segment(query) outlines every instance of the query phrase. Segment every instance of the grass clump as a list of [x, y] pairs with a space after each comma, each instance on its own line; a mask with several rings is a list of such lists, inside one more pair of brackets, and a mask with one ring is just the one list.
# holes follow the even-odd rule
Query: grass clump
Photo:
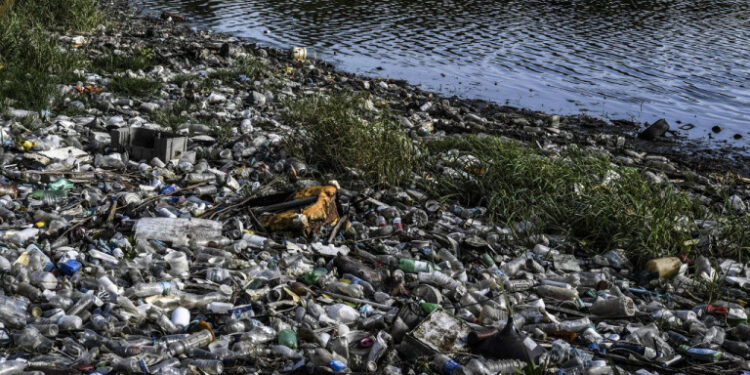
[[111, 51], [104, 54], [96, 58], [92, 63], [93, 67], [100, 72], [113, 72], [129, 70], [137, 71], [138, 70], [142, 70], [147, 71], [155, 65], [155, 57], [153, 51], [147, 48], [137, 48], [132, 55], [123, 55], [117, 54]]
[[243, 79], [251, 82], [261, 78], [264, 74], [264, 68], [262, 63], [256, 57], [246, 57], [241, 59], [238, 59], [232, 67], [228, 69], [222, 69], [211, 72], [206, 76], [210, 79], [219, 80], [223, 82], [233, 82], [238, 80], [240, 76], [244, 76]]
[[161, 86], [160, 82], [146, 78], [123, 76], [115, 76], [110, 82], [108, 86], [112, 92], [124, 95], [137, 96], [143, 96], [156, 93]]
[[89, 30], [101, 22], [102, 16], [96, 0], [80, 0], [58, 1], [54, 0], [12, 1], [6, 0], [3, 4], [0, 16], [0, 98], [0, 105], [10, 105], [32, 110], [40, 110], [48, 107], [53, 97], [57, 95], [56, 84], [65, 83], [71, 76], [72, 70], [84, 65], [84, 60], [76, 53], [62, 49], [53, 31], [76, 32]]
[[[641, 259], [691, 250], [685, 243], [697, 234], [693, 224], [694, 219], [716, 216], [696, 200], [668, 185], [654, 185], [642, 177], [638, 169], [612, 165], [608, 159], [596, 156], [574, 147], [569, 148], [557, 157], [546, 157], [528, 146], [490, 136], [463, 135], [449, 137], [429, 143], [428, 148], [434, 155], [440, 155], [437, 161], [445, 169], [435, 170], [436, 182], [432, 187], [437, 193], [465, 204], [486, 206], [493, 221], [511, 224], [526, 220], [534, 223], [537, 231], [547, 233], [562, 233], [578, 239], [587, 247], [599, 250], [622, 248]], [[738, 241], [746, 248], [750, 240], [733, 236], [730, 241]]]
[[400, 128], [399, 126], [384, 115], [365, 110], [365, 99], [361, 96], [340, 94], [329, 97], [317, 96], [307, 97], [288, 104], [288, 110], [283, 116], [285, 121], [295, 126], [295, 130], [288, 140], [288, 147], [294, 155], [303, 158], [323, 171], [337, 173], [355, 171], [365, 182], [375, 185], [399, 185], [411, 182], [413, 171], [418, 171], [421, 167], [420, 150]]
[[186, 83], [198, 79], [198, 75], [194, 74], [176, 74], [171, 80], [171, 82], [180, 87]]
[[184, 111], [188, 111], [190, 106], [188, 100], [179, 100], [169, 107], [155, 112], [151, 115], [152, 120], [160, 125], [168, 127], [173, 131], [177, 131], [180, 125], [181, 125], [188, 121], [188, 118], [182, 114]]

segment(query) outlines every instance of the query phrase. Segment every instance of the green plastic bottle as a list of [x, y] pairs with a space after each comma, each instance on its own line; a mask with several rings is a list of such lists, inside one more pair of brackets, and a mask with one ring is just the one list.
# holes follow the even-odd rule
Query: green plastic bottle
[[399, 268], [404, 271], [412, 273], [429, 272], [435, 268], [428, 262], [405, 258], [399, 259]]
[[289, 329], [281, 329], [278, 334], [278, 345], [282, 345], [294, 350], [297, 350], [298, 346], [297, 335], [293, 330]]
[[427, 314], [429, 314], [436, 310], [439, 310], [443, 308], [440, 304], [425, 302], [424, 301], [419, 304], [423, 311]]
[[71, 190], [74, 186], [74, 184], [65, 179], [61, 178], [56, 181], [48, 185], [48, 189], [57, 191], [61, 190]]
[[496, 266], [495, 262], [489, 254], [485, 252], [482, 256], [481, 259], [482, 263], [486, 266], [485, 267], [491, 268]]
[[315, 268], [314, 270], [309, 272], [304, 275], [304, 280], [306, 284], [313, 285], [318, 284], [323, 277], [327, 274], [327, 269], [322, 267], [318, 267], [320, 268]]
[[67, 200], [67, 190], [36, 190], [29, 195], [33, 199], [42, 201], [45, 204], [49, 205], [61, 203]]

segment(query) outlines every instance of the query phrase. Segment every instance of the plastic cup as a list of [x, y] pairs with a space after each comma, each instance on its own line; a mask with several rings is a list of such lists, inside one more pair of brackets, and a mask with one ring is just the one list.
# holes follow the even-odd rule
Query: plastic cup
[[187, 257], [185, 253], [177, 251], [175, 251], [168, 254], [164, 257], [165, 261], [169, 264], [169, 273], [172, 275], [181, 275], [189, 271], [189, 265]]

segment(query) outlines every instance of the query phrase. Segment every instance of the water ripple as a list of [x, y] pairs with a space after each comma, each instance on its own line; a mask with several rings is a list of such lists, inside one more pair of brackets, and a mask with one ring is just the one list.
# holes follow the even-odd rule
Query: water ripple
[[693, 136], [703, 136], [714, 124], [744, 134], [750, 130], [750, 3], [746, 0], [648, 0], [612, 1], [588, 0], [363, 0], [169, 0], [140, 0], [152, 11], [170, 10], [184, 13], [207, 27], [279, 46], [302, 45], [314, 48], [322, 57], [336, 61], [342, 68], [362, 73], [373, 73], [377, 67], [384, 67], [376, 74], [409, 80], [435, 90], [552, 111], [574, 113], [584, 108], [596, 114], [651, 122], [660, 117], [691, 122], [699, 126]]

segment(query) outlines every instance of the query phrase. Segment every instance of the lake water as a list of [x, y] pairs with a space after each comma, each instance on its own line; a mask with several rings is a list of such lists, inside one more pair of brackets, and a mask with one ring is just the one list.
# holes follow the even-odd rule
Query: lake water
[[[750, 145], [750, 0], [420, 0], [237, 0], [215, 1], [177, 0], [139, 0], [150, 13], [165, 10], [181, 12], [199, 25], [277, 47], [305, 46], [342, 69], [366, 75], [402, 79], [448, 95], [486, 99], [515, 106], [566, 114], [585, 112], [600, 117], [650, 122], [663, 117], [668, 119], [674, 128], [688, 123], [697, 126], [688, 134], [695, 138], [726, 140], [739, 133], [743, 138], [731, 144], [739, 146]], [[716, 124], [725, 130], [715, 135], [709, 130]]]

